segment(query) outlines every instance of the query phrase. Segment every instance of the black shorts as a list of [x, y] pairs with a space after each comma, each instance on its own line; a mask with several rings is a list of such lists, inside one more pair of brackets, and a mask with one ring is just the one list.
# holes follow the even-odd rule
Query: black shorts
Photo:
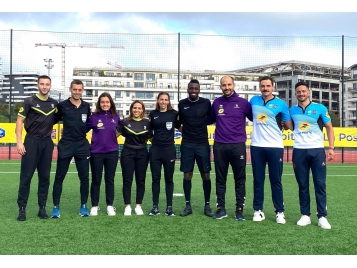
[[57, 147], [58, 151], [58, 158], [60, 159], [72, 157], [75, 157], [75, 159], [89, 159], [90, 155], [90, 145], [87, 139], [80, 141], [73, 142], [63, 141], [62, 138], [59, 142]]
[[180, 171], [185, 173], [194, 171], [195, 160], [196, 162], [200, 172], [208, 172], [211, 170], [210, 153], [210, 148], [209, 144], [201, 145], [193, 145], [181, 144], [180, 148], [181, 154]]

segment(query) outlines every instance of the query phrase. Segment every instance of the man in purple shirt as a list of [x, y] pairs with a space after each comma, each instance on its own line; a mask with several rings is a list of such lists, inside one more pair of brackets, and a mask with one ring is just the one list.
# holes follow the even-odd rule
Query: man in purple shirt
[[217, 210], [213, 218], [216, 219], [221, 219], [228, 216], [226, 212], [225, 203], [226, 183], [229, 164], [232, 166], [235, 184], [236, 202], [236, 213], [235, 218], [240, 221], [245, 220], [243, 213], [245, 198], [246, 166], [246, 118], [252, 121], [252, 111], [250, 103], [245, 99], [238, 96], [234, 89], [235, 85], [233, 77], [229, 76], [223, 76], [220, 81], [220, 87], [223, 93], [222, 96], [214, 100], [208, 121], [208, 124], [216, 123], [214, 142], [213, 148], [216, 177]]

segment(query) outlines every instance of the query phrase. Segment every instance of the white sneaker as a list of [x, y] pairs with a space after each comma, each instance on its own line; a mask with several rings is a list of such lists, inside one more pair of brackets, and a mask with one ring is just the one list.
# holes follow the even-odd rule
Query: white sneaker
[[142, 206], [136, 206], [135, 209], [135, 214], [138, 215], [144, 215], [144, 213], [141, 207]]
[[302, 215], [302, 217], [300, 219], [297, 223], [298, 226], [306, 226], [310, 224], [311, 224], [310, 216], [304, 215]]
[[115, 209], [116, 211], [116, 208], [112, 206], [107, 206], [107, 212], [108, 216], [115, 216], [116, 214]]
[[256, 211], [255, 210], [253, 217], [253, 221], [258, 222], [263, 221], [265, 218], [264, 212], [263, 212], [260, 210]]
[[279, 224], [285, 224], [286, 222], [284, 212], [278, 212], [276, 215], [276, 222]]
[[99, 206], [93, 206], [90, 211], [90, 216], [97, 216], [98, 215], [98, 211], [100, 210]]
[[131, 216], [131, 214], [132, 210], [130, 205], [129, 205], [125, 207], [124, 216]]
[[319, 226], [324, 229], [331, 229], [331, 226], [325, 217], [320, 217], [318, 221], [318, 226]]

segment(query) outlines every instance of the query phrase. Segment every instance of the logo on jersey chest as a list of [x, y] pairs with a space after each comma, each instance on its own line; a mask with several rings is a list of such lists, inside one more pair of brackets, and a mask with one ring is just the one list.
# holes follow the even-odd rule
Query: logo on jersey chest
[[171, 130], [173, 125], [173, 123], [171, 122], [166, 122], [166, 126], [167, 130]]
[[86, 123], [87, 118], [87, 114], [82, 114], [82, 122], [85, 123]]

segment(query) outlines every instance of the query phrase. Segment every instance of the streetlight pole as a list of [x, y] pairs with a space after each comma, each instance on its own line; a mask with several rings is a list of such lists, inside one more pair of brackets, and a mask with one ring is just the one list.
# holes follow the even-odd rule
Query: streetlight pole
[[50, 70], [55, 66], [51, 63], [55, 62], [51, 59], [44, 59], [45, 64], [46, 62], [45, 66], [48, 70], [48, 75], [50, 78]]

